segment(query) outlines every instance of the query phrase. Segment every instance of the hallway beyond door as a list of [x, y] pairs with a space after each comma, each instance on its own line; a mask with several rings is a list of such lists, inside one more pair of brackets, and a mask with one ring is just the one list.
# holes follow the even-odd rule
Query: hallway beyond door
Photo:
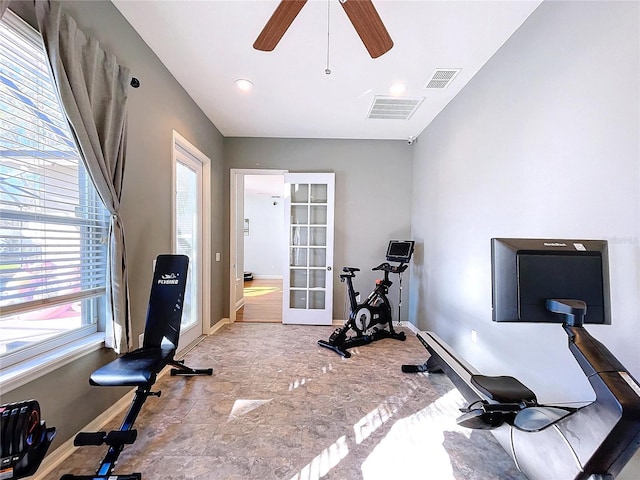
[[237, 310], [236, 315], [236, 322], [282, 323], [282, 279], [254, 279], [253, 280], [244, 282], [244, 306]]

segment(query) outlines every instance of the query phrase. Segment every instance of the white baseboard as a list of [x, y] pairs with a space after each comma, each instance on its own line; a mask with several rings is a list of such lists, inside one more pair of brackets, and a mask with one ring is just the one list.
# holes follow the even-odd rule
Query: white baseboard
[[405, 326], [415, 334], [416, 334], [420, 331], [415, 325], [410, 322], [406, 321], [404, 321], [403, 323], [402, 321], [402, 326]]
[[212, 326], [209, 328], [208, 335], [212, 335], [213, 334], [223, 326], [227, 324], [231, 324], [231, 322], [229, 318], [223, 318], [217, 322]]
[[245, 298], [244, 297], [237, 301], [235, 305], [235, 310], [237, 311], [244, 306], [245, 302]]

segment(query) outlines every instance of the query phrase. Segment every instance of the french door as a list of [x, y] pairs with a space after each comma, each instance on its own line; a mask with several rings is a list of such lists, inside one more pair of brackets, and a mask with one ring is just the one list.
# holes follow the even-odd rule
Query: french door
[[285, 173], [286, 190], [285, 199], [285, 242], [287, 249], [283, 279], [283, 323], [297, 324], [332, 325], [333, 287], [333, 275], [334, 201], [335, 173]]
[[203, 333], [203, 312], [207, 311], [203, 294], [207, 276], [205, 272], [209, 264], [206, 229], [207, 225], [206, 204], [205, 199], [208, 195], [208, 184], [205, 174], [205, 166], [208, 166], [208, 159], [184, 139], [174, 132], [174, 188], [173, 249], [175, 253], [187, 255], [189, 259], [188, 277], [182, 317], [179, 350], [195, 342]]

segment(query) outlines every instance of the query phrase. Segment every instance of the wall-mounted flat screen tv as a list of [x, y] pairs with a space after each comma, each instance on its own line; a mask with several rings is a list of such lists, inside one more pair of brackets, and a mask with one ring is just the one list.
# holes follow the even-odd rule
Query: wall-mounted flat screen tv
[[607, 244], [605, 240], [529, 239], [511, 238], [495, 238], [491, 240], [492, 296], [493, 320], [499, 322], [523, 322], [562, 323], [561, 317], [548, 311], [545, 307], [546, 300], [551, 298], [582, 300], [588, 305], [584, 322], [594, 324], [611, 324]]

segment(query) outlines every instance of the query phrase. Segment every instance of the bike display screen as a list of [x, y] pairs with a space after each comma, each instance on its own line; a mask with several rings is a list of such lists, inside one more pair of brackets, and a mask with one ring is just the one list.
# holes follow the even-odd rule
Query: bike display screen
[[390, 261], [403, 263], [407, 263], [410, 261], [412, 254], [414, 250], [414, 241], [401, 241], [393, 240], [389, 242], [386, 257], [387, 261]]

